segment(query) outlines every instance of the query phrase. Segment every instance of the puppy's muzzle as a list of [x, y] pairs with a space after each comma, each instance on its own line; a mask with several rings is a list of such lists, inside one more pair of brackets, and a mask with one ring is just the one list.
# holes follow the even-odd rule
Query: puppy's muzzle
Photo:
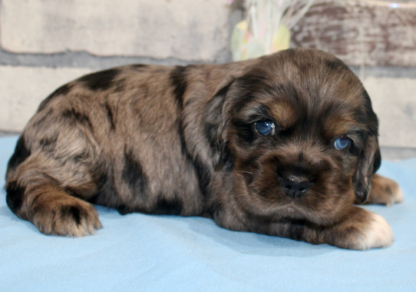
[[303, 196], [306, 192], [312, 185], [312, 184], [313, 183], [303, 176], [290, 175], [287, 177], [283, 177], [282, 180], [282, 186], [285, 194], [290, 197], [293, 198], [299, 198]]

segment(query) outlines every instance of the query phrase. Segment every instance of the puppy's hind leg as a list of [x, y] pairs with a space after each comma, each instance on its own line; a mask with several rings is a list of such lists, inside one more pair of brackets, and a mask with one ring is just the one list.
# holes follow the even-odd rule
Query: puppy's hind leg
[[45, 182], [43, 185], [25, 186], [14, 181], [9, 183], [6, 188], [7, 192], [7, 202], [9, 206], [20, 218], [25, 219], [33, 223], [42, 233], [47, 234], [70, 236], [77, 237], [94, 234], [95, 229], [103, 227], [98, 219], [98, 215], [94, 208], [91, 204], [70, 195], [52, 183]]
[[41, 232], [48, 234], [70, 236], [81, 236], [93, 234], [95, 230], [102, 227], [97, 213], [92, 205], [85, 201], [96, 193], [96, 186], [89, 174], [86, 167], [81, 163], [74, 163], [73, 159], [57, 160], [40, 152], [31, 153], [29, 157], [14, 169], [9, 168], [6, 188], [7, 196], [6, 201], [11, 210], [19, 217], [33, 223]]

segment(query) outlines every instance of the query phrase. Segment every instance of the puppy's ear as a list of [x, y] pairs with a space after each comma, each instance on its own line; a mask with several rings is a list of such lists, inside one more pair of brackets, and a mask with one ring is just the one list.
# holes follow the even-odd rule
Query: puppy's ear
[[228, 92], [235, 79], [233, 78], [228, 78], [219, 84], [212, 97], [211, 97], [204, 110], [203, 117], [205, 130], [205, 134], [210, 144], [211, 152], [213, 156], [213, 161], [214, 169], [217, 171], [221, 170], [229, 160], [228, 142], [226, 136], [225, 129], [229, 121], [229, 118], [226, 113], [225, 106]]
[[355, 189], [355, 193], [359, 201], [362, 203], [366, 201], [371, 190], [372, 177], [379, 167], [381, 163], [381, 157], [377, 136], [368, 136], [364, 149], [359, 157], [359, 161], [356, 173], [353, 180], [354, 185]]
[[356, 196], [361, 203], [366, 201], [371, 190], [372, 177], [376, 172], [379, 168], [381, 163], [381, 155], [377, 135], [378, 137], [378, 121], [377, 117], [373, 111], [372, 108], [370, 99], [366, 91], [364, 91], [364, 95], [366, 102], [366, 114], [369, 127], [369, 132], [364, 145], [364, 149], [362, 150], [359, 157], [359, 161], [356, 173], [353, 180], [355, 191]]

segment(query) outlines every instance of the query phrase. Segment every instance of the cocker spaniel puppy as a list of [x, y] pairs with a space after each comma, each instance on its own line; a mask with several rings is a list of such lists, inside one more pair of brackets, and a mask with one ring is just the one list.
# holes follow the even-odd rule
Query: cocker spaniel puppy
[[291, 49], [252, 60], [221, 65], [197, 65], [169, 67], [150, 65], [130, 65], [86, 75], [59, 88], [41, 103], [37, 112], [28, 123], [8, 164], [6, 189], [8, 206], [18, 217], [30, 221], [44, 234], [75, 236], [89, 235], [102, 226], [92, 203], [115, 208], [122, 214], [133, 212], [211, 217], [219, 226], [233, 230], [255, 232], [301, 240], [315, 244], [326, 243], [343, 248], [365, 249], [389, 246], [393, 241], [393, 234], [388, 224], [381, 216], [354, 205], [358, 202], [389, 204], [402, 201], [401, 189], [394, 181], [374, 174], [379, 167], [381, 158], [378, 143], [378, 120], [372, 109], [370, 98], [359, 80], [347, 66], [332, 55], [317, 50]]

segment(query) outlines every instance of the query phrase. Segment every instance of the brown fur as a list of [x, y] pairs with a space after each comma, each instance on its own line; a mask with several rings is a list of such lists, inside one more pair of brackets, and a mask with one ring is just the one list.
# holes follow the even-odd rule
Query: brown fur
[[[327, 243], [341, 247], [363, 249], [388, 245], [393, 240], [388, 225], [373, 213], [352, 205], [354, 200], [365, 201], [371, 188], [371, 180], [380, 163], [377, 135], [378, 123], [367, 94], [357, 77], [338, 59], [321, 51], [299, 49], [285, 51], [253, 60], [221, 65], [199, 65], [171, 67], [136, 65], [120, 67], [88, 75], [61, 87], [43, 101], [34, 117], [28, 123], [9, 162], [6, 187], [8, 206], [21, 218], [33, 222], [42, 233], [75, 236], [92, 234], [101, 224], [91, 203], [117, 208], [122, 214], [133, 212], [211, 217], [220, 226], [234, 230], [250, 231], [287, 237], [314, 243]], [[399, 187], [389, 180], [376, 175], [369, 202], [390, 204]], [[288, 178], [300, 180], [308, 186], [306, 192], [297, 198], [286, 195]], [[264, 137], [256, 130], [255, 122], [270, 120], [276, 125], [276, 133]], [[347, 150], [334, 149], [334, 139], [346, 134], [353, 142]], [[378, 234], [369, 241], [367, 234]]]

